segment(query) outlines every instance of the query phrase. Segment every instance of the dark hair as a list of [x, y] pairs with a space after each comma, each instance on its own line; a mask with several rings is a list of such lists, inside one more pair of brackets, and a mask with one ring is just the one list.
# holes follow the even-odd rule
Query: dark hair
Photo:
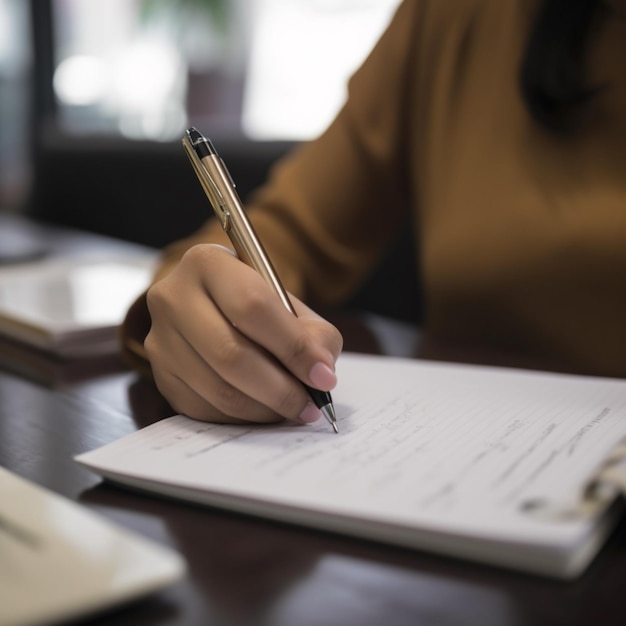
[[532, 117], [541, 125], [550, 131], [562, 133], [569, 132], [576, 128], [581, 107], [599, 88], [587, 84], [585, 66], [587, 48], [593, 32], [609, 11], [604, 0], [543, 0], [538, 9], [530, 34], [521, 67], [520, 77], [522, 97]]

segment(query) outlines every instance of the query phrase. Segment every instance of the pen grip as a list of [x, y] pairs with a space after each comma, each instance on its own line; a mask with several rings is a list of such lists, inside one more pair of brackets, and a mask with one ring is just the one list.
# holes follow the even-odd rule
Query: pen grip
[[303, 383], [304, 387], [310, 396], [317, 408], [321, 408], [326, 406], [332, 404], [332, 398], [330, 393], [322, 391], [318, 389], [313, 388]]

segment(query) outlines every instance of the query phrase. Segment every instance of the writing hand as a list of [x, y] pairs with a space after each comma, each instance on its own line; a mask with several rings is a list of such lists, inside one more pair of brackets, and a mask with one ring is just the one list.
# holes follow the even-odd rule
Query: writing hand
[[291, 296], [297, 317], [287, 310], [259, 274], [219, 245], [201, 244], [191, 248], [173, 271], [150, 288], [147, 298], [152, 324], [145, 346], [157, 386], [175, 411], [197, 419], [218, 422], [274, 422], [285, 418], [304, 423], [315, 421], [322, 415], [301, 383], [329, 392], [335, 385], [334, 364], [342, 348], [342, 337], [336, 328], [297, 299]]

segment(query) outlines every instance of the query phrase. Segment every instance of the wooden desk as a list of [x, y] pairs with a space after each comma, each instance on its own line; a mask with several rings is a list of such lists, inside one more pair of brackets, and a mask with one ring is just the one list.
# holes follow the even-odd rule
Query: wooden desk
[[[79, 502], [128, 528], [179, 550], [188, 559], [189, 575], [183, 581], [143, 601], [91, 621], [90, 624], [203, 626], [213, 624], [309, 626], [414, 626], [419, 624], [500, 626], [575, 625], [622, 625], [626, 619], [623, 599], [626, 576], [626, 524], [622, 524], [587, 574], [574, 583], [560, 583], [439, 557], [137, 494], [105, 485], [73, 461], [73, 455], [109, 442], [170, 413], [154, 386], [114, 364], [94, 371], [91, 377], [50, 387], [0, 369], [0, 465]], [[349, 348], [376, 351], [376, 342], [355, 317], [337, 320], [345, 330]]]

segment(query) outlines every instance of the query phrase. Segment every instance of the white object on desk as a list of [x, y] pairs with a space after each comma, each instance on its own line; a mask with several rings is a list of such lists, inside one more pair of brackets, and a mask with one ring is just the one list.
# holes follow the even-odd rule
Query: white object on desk
[[185, 562], [176, 552], [123, 530], [79, 505], [0, 468], [0, 625], [5, 626], [35, 626], [73, 619], [129, 602], [162, 588], [180, 578], [186, 570]]
[[104, 259], [85, 259], [75, 258], [44, 260], [17, 265], [0, 267], [0, 333], [63, 357], [101, 355], [118, 351], [117, 329], [134, 299], [149, 285], [154, 268], [155, 255], [138, 256]]
[[590, 480], [597, 476], [604, 462], [626, 436], [626, 381], [496, 368], [446, 364], [343, 353], [337, 364], [338, 386], [333, 392], [340, 434], [330, 433], [325, 422], [317, 425], [236, 426], [209, 424], [174, 415], [99, 449], [76, 457], [80, 463], [114, 482], [214, 506], [560, 578], [572, 578], [580, 574], [599, 551], [617, 518], [616, 489], [607, 486], [605, 495], [594, 502], [581, 499]]

